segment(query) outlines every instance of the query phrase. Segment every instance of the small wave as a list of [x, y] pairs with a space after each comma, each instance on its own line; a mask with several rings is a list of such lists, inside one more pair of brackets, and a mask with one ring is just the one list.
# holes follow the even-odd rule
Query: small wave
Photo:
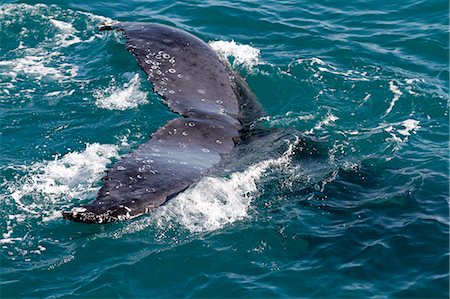
[[389, 89], [393, 92], [394, 96], [391, 101], [389, 106], [384, 115], [385, 116], [389, 114], [392, 110], [395, 104], [403, 93], [400, 91], [399, 86], [395, 85], [393, 80], [389, 82]]
[[147, 94], [140, 90], [140, 78], [139, 74], [135, 74], [133, 78], [122, 86], [118, 87], [114, 78], [106, 89], [98, 89], [94, 91], [94, 96], [96, 99], [96, 105], [101, 108], [112, 110], [123, 110], [135, 108], [139, 105], [148, 103]]
[[323, 74], [327, 73], [344, 77], [345, 80], [356, 81], [370, 81], [367, 71], [349, 70], [341, 70], [337, 67], [318, 58], [313, 57], [311, 58], [301, 58], [294, 61], [290, 63], [287, 72], [289, 75], [291, 72], [291, 68], [294, 68], [298, 65], [305, 65], [310, 71], [314, 73], [313, 76], [319, 80], [323, 80]]
[[233, 61], [232, 62], [233, 66], [239, 66], [241, 65], [249, 69], [261, 63], [260, 58], [260, 50], [256, 48], [246, 45], [239, 44], [234, 41], [210, 41], [209, 44], [219, 55], [225, 59], [232, 57]]
[[316, 123], [314, 127], [309, 130], [305, 131], [304, 134], [312, 134], [316, 131], [319, 131], [323, 129], [324, 127], [333, 126], [336, 121], [340, 118], [334, 115], [330, 112], [328, 112], [324, 117], [324, 118]]

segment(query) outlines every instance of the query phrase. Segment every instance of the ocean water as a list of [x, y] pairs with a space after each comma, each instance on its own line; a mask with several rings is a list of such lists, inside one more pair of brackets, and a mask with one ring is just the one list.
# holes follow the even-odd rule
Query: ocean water
[[[0, 157], [1, 297], [96, 297], [200, 297], [229, 298], [241, 297], [400, 298], [449, 298], [449, 1], [357, 1], [143, 1], [53, 1], [2, 1], [0, 8], [0, 100], [1, 110]], [[313, 140], [317, 155], [304, 155], [294, 150], [295, 141], [271, 156], [262, 149], [258, 159], [222, 175], [210, 175], [154, 212], [130, 221], [105, 225], [87, 225], [62, 220], [60, 210], [92, 201], [101, 185], [101, 176], [110, 165], [149, 139], [152, 132], [174, 117], [156, 94], [132, 56], [125, 50], [123, 37], [117, 33], [99, 33], [96, 27], [106, 20], [159, 22], [187, 30], [207, 42], [245, 77], [268, 113], [259, 122], [268, 128], [295, 128], [305, 138]]]

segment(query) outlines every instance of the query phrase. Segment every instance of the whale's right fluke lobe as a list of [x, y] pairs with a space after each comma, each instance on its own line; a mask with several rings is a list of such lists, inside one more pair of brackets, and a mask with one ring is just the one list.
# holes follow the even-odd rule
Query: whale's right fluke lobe
[[239, 104], [237, 96], [246, 87], [245, 83], [231, 83], [232, 73], [207, 44], [190, 34], [174, 28], [157, 24], [135, 23], [116, 23], [102, 28], [103, 30], [116, 29], [124, 31], [127, 42], [127, 49], [135, 56], [153, 84], [155, 91], [159, 93], [170, 108], [184, 117], [175, 119], [169, 122], [152, 135], [151, 140], [126, 156], [110, 169], [104, 179], [104, 184], [94, 202], [62, 213], [64, 218], [80, 222], [95, 223], [111, 222], [134, 217], [146, 212], [162, 204], [197, 181], [203, 174], [221, 161], [222, 155], [230, 153], [242, 127], [239, 121]]

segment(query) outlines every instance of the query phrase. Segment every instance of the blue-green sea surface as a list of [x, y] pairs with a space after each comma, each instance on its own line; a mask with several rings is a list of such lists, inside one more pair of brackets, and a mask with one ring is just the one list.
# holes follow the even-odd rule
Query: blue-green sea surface
[[[0, 194], [1, 298], [156, 297], [268, 298], [273, 297], [356, 298], [449, 298], [449, 71], [448, 0], [351, 1], [255, 1], [155, 1], [133, 0], [122, 1], [52, 0], [44, 3], [3, 1], [0, 7], [0, 115], [1, 119]], [[105, 170], [124, 155], [146, 142], [153, 132], [175, 116], [157, 96], [132, 56], [125, 50], [123, 37], [117, 32], [99, 33], [96, 27], [107, 20], [158, 22], [182, 28], [205, 40], [245, 78], [268, 113], [257, 122], [269, 129], [295, 128], [303, 137], [314, 140], [315, 155], [294, 152], [292, 145], [270, 156], [262, 147], [257, 159], [222, 175], [208, 176], [161, 208], [134, 220], [105, 225], [86, 225], [63, 220], [60, 211], [94, 200]]]

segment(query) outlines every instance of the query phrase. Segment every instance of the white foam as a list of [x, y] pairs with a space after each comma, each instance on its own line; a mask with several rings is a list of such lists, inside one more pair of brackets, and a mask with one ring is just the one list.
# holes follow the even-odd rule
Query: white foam
[[231, 174], [230, 178], [212, 177], [205, 177], [201, 179], [199, 183], [182, 193], [155, 212], [155, 218], [158, 219], [158, 226], [165, 227], [169, 221], [177, 221], [192, 232], [203, 232], [217, 230], [236, 221], [243, 219], [249, 216], [249, 209], [252, 201], [258, 193], [257, 183], [266, 171], [270, 169], [287, 167], [290, 163], [291, 156], [297, 142], [291, 143], [288, 149], [280, 158], [263, 161], [251, 166], [243, 172], [238, 172]]
[[[324, 77], [319, 73], [327, 72], [336, 75], [344, 76], [345, 80], [358, 81], [370, 81], [367, 77], [367, 72], [362, 72], [355, 70], [349, 70], [341, 71], [336, 67], [316, 57], [300, 59], [296, 62], [300, 64], [305, 63], [309, 64], [311, 71], [316, 74], [312, 75], [320, 80]], [[320, 65], [317, 68], [316, 65]]]
[[[389, 133], [391, 137], [389, 137], [384, 140], [393, 142], [397, 145], [408, 141], [409, 137], [411, 134], [415, 134], [420, 127], [420, 122], [416, 120], [412, 119], [407, 119], [405, 121], [388, 125], [385, 125], [383, 129], [384, 131]], [[400, 138], [397, 134], [401, 135]]]
[[339, 118], [331, 113], [328, 113], [323, 120], [319, 121], [315, 126], [314, 129], [319, 130], [323, 128], [323, 126], [329, 126], [331, 125], [339, 119]]
[[410, 136], [411, 134], [416, 132], [416, 130], [420, 128], [420, 122], [416, 120], [410, 119], [408, 119], [402, 122], [404, 129], [400, 130], [397, 132], [404, 136]]
[[140, 90], [140, 78], [139, 74], [135, 74], [133, 78], [127, 83], [125, 83], [122, 87], [118, 87], [114, 78], [106, 89], [98, 89], [94, 91], [94, 96], [96, 99], [96, 105], [101, 108], [112, 110], [124, 110], [134, 108], [141, 104], [145, 104], [148, 102], [147, 97], [147, 93]]
[[67, 198], [81, 198], [89, 192], [95, 191], [96, 187], [92, 185], [98, 181], [106, 169], [107, 164], [111, 163], [111, 158], [118, 158], [118, 148], [114, 145], [103, 145], [95, 143], [93, 144], [87, 144], [85, 150], [80, 152], [72, 152], [65, 155], [61, 158], [55, 156], [55, 160], [37, 163], [31, 166], [28, 176], [17, 186], [10, 186], [9, 189], [11, 196], [21, 209], [30, 212], [43, 212], [41, 211], [33, 211], [33, 207], [37, 207], [38, 203], [28, 206], [21, 202], [22, 198], [27, 195], [34, 197], [52, 201], [56, 200], [62, 197]]
[[[16, 167], [29, 173], [23, 177], [18, 178], [6, 185], [9, 196], [4, 196], [6, 201], [10, 197], [15, 205], [14, 209], [20, 212], [16, 215], [9, 215], [7, 222], [7, 232], [0, 241], [0, 244], [17, 243], [26, 239], [27, 232], [24, 236], [11, 236], [15, 234], [15, 228], [24, 226], [20, 224], [32, 218], [42, 218], [42, 222], [47, 222], [61, 217], [60, 210], [71, 205], [70, 199], [82, 199], [94, 195], [98, 188], [96, 184], [106, 169], [107, 164], [111, 163], [113, 158], [118, 158], [118, 148], [114, 145], [103, 145], [95, 143], [87, 144], [84, 151], [69, 153], [61, 157], [55, 157], [55, 160], [36, 163], [31, 166]], [[28, 243], [25, 248], [30, 248]]]
[[[14, 79], [17, 75], [19, 73], [35, 76], [37, 80], [41, 80], [44, 76], [50, 76], [56, 79], [72, 78], [76, 76], [78, 71], [78, 67], [74, 65], [68, 64], [61, 64], [57, 67], [53, 67], [46, 65], [50, 60], [52, 56], [58, 56], [58, 53], [38, 53], [41, 55], [28, 55], [22, 58], [18, 58], [11, 60], [4, 61], [0, 61], [0, 66], [9, 66], [10, 68], [9, 75]], [[6, 75], [6, 73], [1, 73]]]
[[258, 120], [267, 122], [267, 125], [271, 127], [286, 126], [291, 126], [295, 124], [304, 122], [315, 119], [316, 116], [312, 114], [303, 114], [291, 111], [288, 111], [285, 115], [271, 116], [266, 116], [259, 118], [261, 119]]
[[392, 110], [395, 104], [403, 93], [402, 93], [397, 85], [395, 85], [393, 80], [389, 82], [389, 87], [392, 92], [393, 92], [394, 96], [391, 101], [390, 105], [386, 111], [384, 116], [388, 115]]
[[300, 64], [302, 64], [304, 62], [309, 62], [309, 63], [312, 67], [315, 64], [323, 65], [327, 65], [324, 61], [318, 58], [314, 57], [310, 58], [304, 59], [299, 59], [296, 61]]
[[240, 65], [250, 69], [256, 65], [260, 64], [260, 50], [256, 48], [252, 47], [248, 45], [239, 44], [234, 41], [210, 41], [209, 44], [219, 55], [226, 59], [230, 57], [234, 57], [233, 66]]
[[50, 19], [50, 23], [61, 31], [61, 33], [57, 34], [56, 33], [57, 44], [62, 47], [66, 47], [71, 45], [74, 44], [82, 42], [81, 38], [80, 38], [74, 34], [78, 32], [73, 26], [71, 23], [66, 22], [54, 19]]
[[76, 31], [73, 27], [72, 24], [62, 21], [54, 19], [50, 19], [50, 23], [59, 29], [64, 32], [71, 33], [75, 32]]

